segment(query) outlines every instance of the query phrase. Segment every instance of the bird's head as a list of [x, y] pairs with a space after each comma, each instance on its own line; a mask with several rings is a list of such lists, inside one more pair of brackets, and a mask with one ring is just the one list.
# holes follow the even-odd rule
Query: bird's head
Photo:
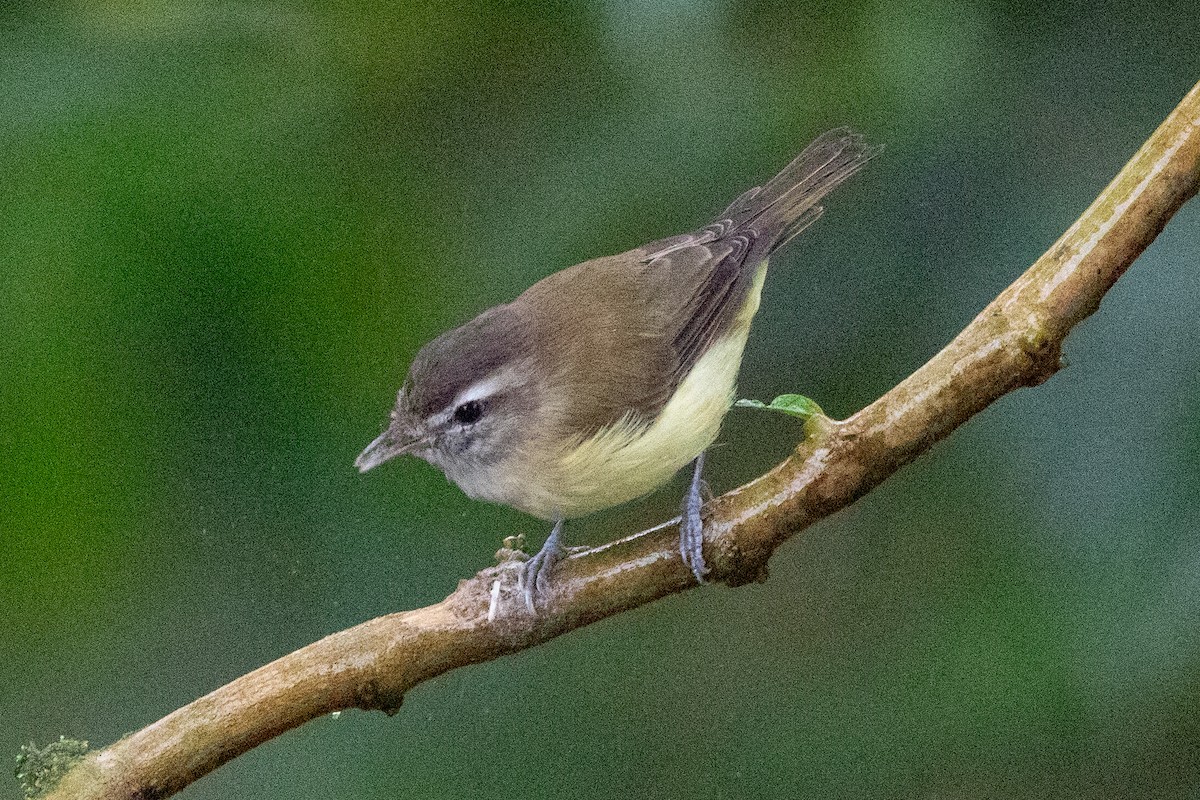
[[497, 463], [519, 446], [523, 434], [528, 434], [538, 389], [533, 373], [528, 330], [508, 305], [490, 310], [464, 325], [443, 334], [425, 346], [416, 357], [398, 394], [387, 429], [358, 456], [355, 465], [362, 473], [399, 455], [412, 454], [437, 466], [460, 485], [470, 472]]

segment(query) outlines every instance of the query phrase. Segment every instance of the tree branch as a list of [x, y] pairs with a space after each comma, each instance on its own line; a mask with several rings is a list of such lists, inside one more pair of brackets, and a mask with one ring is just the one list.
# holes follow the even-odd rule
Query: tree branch
[[[883, 397], [843, 422], [813, 417], [806, 438], [789, 458], [765, 475], [707, 504], [704, 551], [714, 580], [736, 585], [764, 578], [768, 558], [782, 542], [863, 495], [999, 397], [1019, 387], [1041, 384], [1058, 370], [1062, 342], [1074, 325], [1095, 311], [1107, 291], [1200, 186], [1200, 88], [1198, 83], [1077, 222], [940, 353]], [[573, 554], [556, 571], [553, 588], [536, 616], [526, 613], [513, 592], [513, 562], [483, 570], [437, 605], [381, 617], [322, 639], [242, 677], [78, 762], [48, 798], [164, 798], [254, 746], [320, 715], [348, 708], [377, 709], [394, 714], [408, 689], [443, 672], [537, 645], [561, 634], [696, 585], [679, 557], [675, 527], [668, 523], [603, 546]], [[488, 619], [497, 580], [505, 590], [494, 620]]]

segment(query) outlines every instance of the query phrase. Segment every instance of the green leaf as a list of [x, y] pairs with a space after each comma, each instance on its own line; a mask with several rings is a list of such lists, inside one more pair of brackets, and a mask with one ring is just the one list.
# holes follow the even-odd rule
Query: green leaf
[[743, 399], [736, 402], [735, 406], [740, 407], [755, 408], [775, 411], [806, 420], [815, 415], [824, 415], [823, 411], [815, 401], [805, 396], [796, 394], [784, 394], [776, 397], [768, 405], [756, 400]]

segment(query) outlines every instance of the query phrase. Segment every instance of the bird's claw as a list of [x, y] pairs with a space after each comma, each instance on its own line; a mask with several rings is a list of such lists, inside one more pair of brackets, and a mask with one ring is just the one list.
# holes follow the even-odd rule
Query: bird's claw
[[704, 501], [703, 494], [708, 491], [707, 483], [701, 477], [704, 461], [704, 453], [696, 458], [692, 482], [684, 500], [680, 525], [680, 553], [683, 561], [701, 585], [707, 582], [705, 577], [709, 571], [703, 556], [703, 525], [701, 512]]
[[556, 564], [562, 559], [566, 552], [560, 541], [560, 536], [563, 523], [558, 521], [543, 546], [536, 554], [522, 565], [518, 581], [518, 590], [523, 595], [527, 610], [534, 613], [537, 597], [549, 594], [549, 576]]

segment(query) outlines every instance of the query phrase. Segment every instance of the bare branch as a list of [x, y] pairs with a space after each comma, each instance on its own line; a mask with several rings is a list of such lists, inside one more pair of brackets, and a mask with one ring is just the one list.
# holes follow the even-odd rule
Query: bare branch
[[[857, 499], [1002, 395], [1020, 387], [1041, 384], [1058, 370], [1062, 342], [1073, 326], [1096, 310], [1103, 296], [1200, 185], [1200, 87], [1198, 83], [1077, 222], [941, 352], [886, 395], [843, 422], [814, 417], [807, 438], [789, 458], [762, 477], [713, 501], [707, 508], [705, 554], [715, 580], [735, 585], [762, 578], [769, 556], [784, 540]], [[511, 596], [512, 564], [490, 568], [465, 581], [444, 601], [426, 608], [384, 616], [320, 640], [240, 678], [79, 762], [49, 798], [164, 798], [258, 744], [322, 714], [350, 708], [397, 710], [407, 690], [438, 674], [535, 645], [592, 622], [696, 585], [677, 553], [677, 532], [669, 523], [569, 557], [557, 571], [552, 592], [534, 617]], [[501, 612], [489, 623], [490, 595], [497, 579], [505, 583]]]

